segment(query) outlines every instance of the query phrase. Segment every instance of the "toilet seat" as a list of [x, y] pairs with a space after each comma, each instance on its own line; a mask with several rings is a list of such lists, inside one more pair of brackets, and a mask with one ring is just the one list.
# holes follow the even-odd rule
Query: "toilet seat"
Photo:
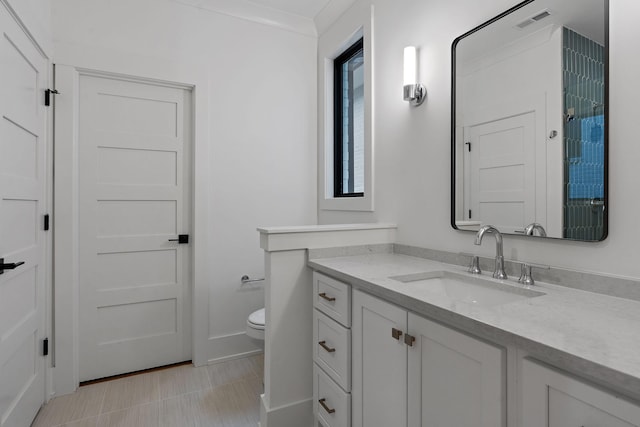
[[246, 331], [247, 335], [255, 339], [264, 340], [265, 318], [265, 309], [263, 308], [250, 314], [247, 320], [247, 324]]

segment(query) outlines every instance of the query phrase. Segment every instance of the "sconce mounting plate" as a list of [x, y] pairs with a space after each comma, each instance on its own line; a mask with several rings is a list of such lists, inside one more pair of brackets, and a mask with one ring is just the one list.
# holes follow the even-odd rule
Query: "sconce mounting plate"
[[412, 85], [404, 85], [404, 100], [409, 101], [411, 106], [419, 106], [425, 101], [426, 97], [426, 87], [422, 84], [416, 84]]

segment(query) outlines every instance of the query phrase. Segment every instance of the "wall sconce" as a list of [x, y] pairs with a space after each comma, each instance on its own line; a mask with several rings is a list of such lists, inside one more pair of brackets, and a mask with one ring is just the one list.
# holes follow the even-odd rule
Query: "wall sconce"
[[422, 104], [426, 98], [426, 89], [424, 85], [417, 83], [417, 52], [416, 47], [412, 46], [404, 47], [404, 100], [409, 101], [412, 106], [418, 106]]

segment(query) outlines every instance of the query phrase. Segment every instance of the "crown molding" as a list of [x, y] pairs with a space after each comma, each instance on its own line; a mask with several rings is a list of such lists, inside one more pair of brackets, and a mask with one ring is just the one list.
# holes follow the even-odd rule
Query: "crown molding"
[[289, 13], [275, 9], [259, 5], [246, 0], [170, 0], [176, 3], [230, 16], [282, 29], [288, 31], [312, 37], [317, 37], [316, 27], [313, 19]]
[[318, 35], [322, 35], [326, 31], [335, 23], [337, 19], [345, 13], [355, 2], [355, 0], [330, 0], [328, 4], [318, 13], [314, 19], [316, 29]]

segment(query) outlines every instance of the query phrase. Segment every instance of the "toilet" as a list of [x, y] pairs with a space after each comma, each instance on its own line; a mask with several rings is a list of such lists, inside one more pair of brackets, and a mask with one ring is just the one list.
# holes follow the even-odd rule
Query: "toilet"
[[265, 337], [265, 307], [250, 314], [247, 320], [246, 329], [246, 334], [250, 337], [259, 340], [264, 341]]

